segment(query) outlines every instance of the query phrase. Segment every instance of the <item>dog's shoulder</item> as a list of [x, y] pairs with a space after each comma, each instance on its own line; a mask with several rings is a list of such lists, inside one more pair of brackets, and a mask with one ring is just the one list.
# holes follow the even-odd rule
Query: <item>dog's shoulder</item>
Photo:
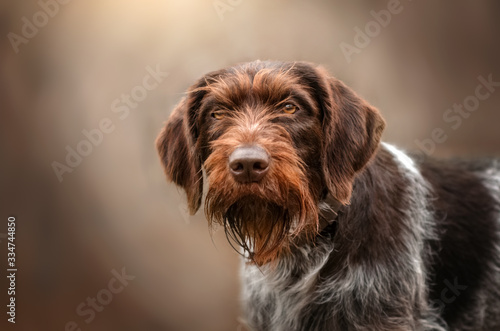
[[496, 285], [491, 283], [499, 263], [500, 223], [500, 160], [495, 158], [465, 158], [439, 159], [421, 155], [409, 154], [417, 168], [429, 185], [430, 191], [429, 207], [433, 216], [436, 237], [428, 243], [432, 256], [428, 261], [429, 272], [431, 276], [430, 293], [431, 301], [441, 306], [444, 318], [450, 323], [463, 319], [474, 307], [474, 301], [487, 296], [483, 292]]

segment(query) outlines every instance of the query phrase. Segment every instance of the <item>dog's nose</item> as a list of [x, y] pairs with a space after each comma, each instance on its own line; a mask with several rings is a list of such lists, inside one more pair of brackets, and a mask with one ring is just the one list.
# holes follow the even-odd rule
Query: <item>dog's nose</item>
[[269, 170], [269, 157], [266, 151], [262, 148], [255, 145], [245, 146], [236, 148], [229, 157], [229, 161], [228, 163], [230, 171], [234, 178], [239, 182], [244, 183], [257, 182], [261, 180]]

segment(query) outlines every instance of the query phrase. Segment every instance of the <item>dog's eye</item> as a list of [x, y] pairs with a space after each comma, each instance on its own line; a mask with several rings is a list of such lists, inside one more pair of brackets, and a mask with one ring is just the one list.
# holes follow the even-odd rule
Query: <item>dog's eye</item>
[[288, 114], [294, 114], [298, 109], [298, 107], [292, 104], [287, 104], [283, 107], [282, 111]]
[[219, 120], [223, 119], [225, 117], [225, 113], [221, 111], [215, 111], [213, 112], [212, 112], [211, 116], [216, 119]]

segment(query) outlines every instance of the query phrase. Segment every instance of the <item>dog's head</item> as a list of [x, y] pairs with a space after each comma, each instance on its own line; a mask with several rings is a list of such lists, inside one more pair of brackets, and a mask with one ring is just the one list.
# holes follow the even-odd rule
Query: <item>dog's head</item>
[[349, 202], [355, 176], [367, 163], [376, 151], [385, 124], [377, 110], [369, 105], [338, 80], [332, 77], [323, 69], [307, 63], [297, 62], [290, 63], [257, 61], [207, 74], [189, 88], [187, 95], [174, 110], [157, 140], [157, 147], [168, 178], [186, 191], [190, 212], [195, 213], [201, 205], [203, 190], [203, 168], [207, 173], [208, 191], [205, 201], [205, 212], [210, 223], [222, 224], [230, 238], [247, 251], [253, 262], [259, 265], [272, 261], [285, 252], [298, 236], [307, 238], [318, 231], [318, 202], [328, 193], [344, 204]]

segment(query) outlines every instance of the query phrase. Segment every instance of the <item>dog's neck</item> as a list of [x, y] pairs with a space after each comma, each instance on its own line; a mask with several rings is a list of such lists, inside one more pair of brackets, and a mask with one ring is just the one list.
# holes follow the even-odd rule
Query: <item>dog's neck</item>
[[318, 232], [320, 233], [324, 231], [327, 227], [331, 225], [336, 221], [340, 211], [343, 206], [343, 204], [335, 198], [329, 193], [319, 202], [319, 227]]

